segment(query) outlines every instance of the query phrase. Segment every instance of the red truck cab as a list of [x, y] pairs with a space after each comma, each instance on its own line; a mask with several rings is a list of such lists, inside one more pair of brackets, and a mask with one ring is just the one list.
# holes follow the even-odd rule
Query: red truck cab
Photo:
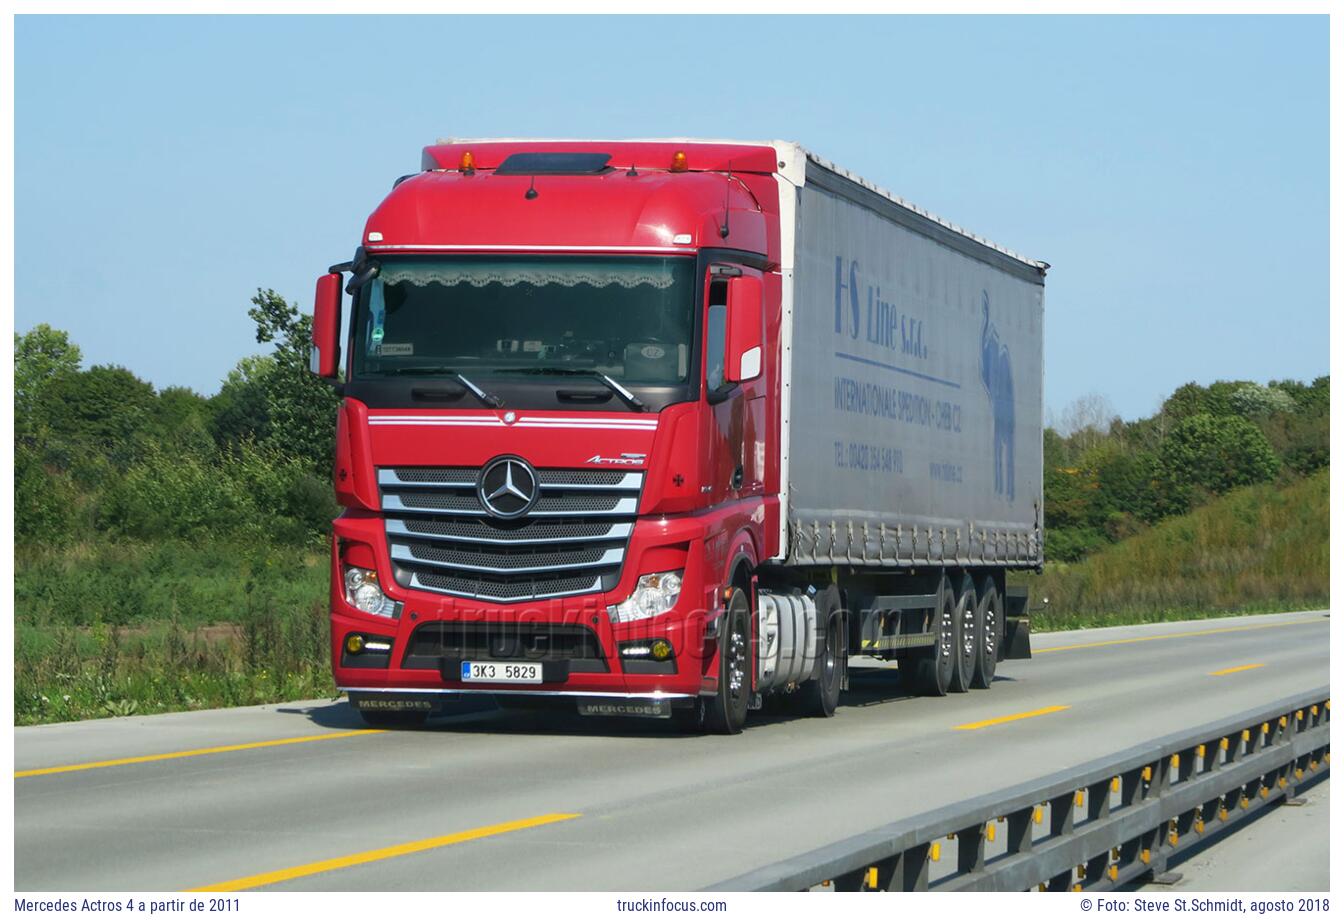
[[[673, 716], [733, 732], [739, 727], [754, 686], [752, 572], [780, 551], [780, 201], [793, 191], [775, 175], [784, 164], [772, 145], [668, 141], [576, 142], [491, 141], [443, 143], [425, 148], [422, 172], [403, 178], [369, 217], [355, 259], [319, 278], [314, 315], [313, 370], [344, 387], [336, 434], [334, 481], [343, 512], [334, 523], [330, 597], [334, 678], [369, 722], [417, 721], [451, 694], [572, 698], [582, 712]], [[342, 288], [349, 294], [348, 335], [341, 339]]]

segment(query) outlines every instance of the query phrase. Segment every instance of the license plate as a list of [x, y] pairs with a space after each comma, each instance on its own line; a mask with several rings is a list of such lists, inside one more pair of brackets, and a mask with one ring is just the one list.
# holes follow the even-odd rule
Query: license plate
[[542, 673], [542, 664], [538, 662], [518, 663], [514, 662], [462, 661], [461, 666], [461, 681], [467, 682], [540, 684], [543, 680]]

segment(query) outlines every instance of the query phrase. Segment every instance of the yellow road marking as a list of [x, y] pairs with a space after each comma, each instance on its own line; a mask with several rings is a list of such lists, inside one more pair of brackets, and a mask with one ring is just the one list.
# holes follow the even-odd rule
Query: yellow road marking
[[1145, 636], [1094, 642], [1040, 649], [1033, 649], [1033, 654], [1044, 654], [1053, 652], [1101, 647], [1170, 639], [1175, 639], [1233, 632], [1316, 624], [1324, 620], [1304, 620], [1282, 623], [1256, 624], [1150, 636]]
[[15, 772], [14, 778], [21, 778], [167, 760], [318, 741], [381, 733], [384, 729], [365, 729], [350, 731], [246, 743], [124, 758], [119, 759], [34, 769]]
[[580, 817], [578, 813], [554, 813], [515, 821], [481, 827], [444, 836], [431, 838], [306, 864], [286, 869], [244, 877], [208, 886], [187, 890], [197, 892], [223, 892], [247, 890], [297, 878], [425, 851], [455, 844], [565, 821]]
[[1221, 676], [1244, 671], [1265, 667], [1265, 663], [1253, 663], [1244, 665], [1232, 667], [1210, 672], [1210, 676]]
[[1057, 705], [1039, 709], [955, 726], [955, 730], [974, 730], [996, 725], [1030, 718], [1067, 710], [1071, 707], [1067, 705]]

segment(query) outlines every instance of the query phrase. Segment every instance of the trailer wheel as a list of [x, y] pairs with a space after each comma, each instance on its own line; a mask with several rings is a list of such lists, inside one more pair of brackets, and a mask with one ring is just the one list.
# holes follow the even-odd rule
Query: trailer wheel
[[704, 725], [711, 732], [718, 734], [738, 734], [744, 726], [751, 693], [751, 637], [749, 619], [749, 605], [746, 593], [740, 588], [734, 588], [727, 604], [724, 628], [720, 634], [719, 647], [718, 690], [713, 698], [704, 701]]
[[833, 716], [839, 700], [843, 672], [846, 662], [844, 619], [840, 611], [841, 603], [839, 589], [831, 584], [816, 597], [818, 622], [826, 624], [820, 637], [821, 645], [813, 678], [802, 685], [797, 694], [800, 712], [825, 718]]
[[967, 574], [961, 577], [957, 593], [954, 620], [954, 644], [956, 652], [949, 688], [953, 692], [959, 693], [968, 691], [972, 685], [982, 634], [980, 610], [973, 579]]
[[949, 580], [945, 575], [940, 582], [938, 591], [939, 605], [935, 612], [932, 625], [934, 644], [923, 652], [914, 662], [915, 685], [922, 694], [930, 696], [944, 696], [948, 691], [956, 664], [955, 622], [956, 600]]
[[1002, 601], [992, 576], [986, 576], [983, 582], [977, 608], [979, 612], [979, 635], [972, 687], [979, 689], [989, 689], [994, 679], [1004, 623]]

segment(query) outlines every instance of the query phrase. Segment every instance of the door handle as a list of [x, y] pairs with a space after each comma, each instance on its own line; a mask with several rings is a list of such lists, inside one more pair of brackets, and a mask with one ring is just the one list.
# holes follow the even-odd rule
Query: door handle
[[744, 474], [743, 466], [739, 464], [733, 472], [730, 485], [733, 490], [737, 490], [741, 488], [743, 482]]

